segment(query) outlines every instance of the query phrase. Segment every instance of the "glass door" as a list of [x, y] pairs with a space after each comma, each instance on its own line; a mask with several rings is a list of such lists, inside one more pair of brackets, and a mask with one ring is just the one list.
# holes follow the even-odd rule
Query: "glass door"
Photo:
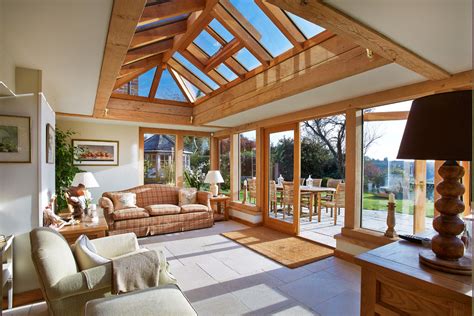
[[280, 127], [265, 129], [265, 191], [264, 222], [265, 226], [290, 234], [298, 234], [300, 211], [299, 188], [300, 168], [300, 147], [299, 124], [292, 124]]

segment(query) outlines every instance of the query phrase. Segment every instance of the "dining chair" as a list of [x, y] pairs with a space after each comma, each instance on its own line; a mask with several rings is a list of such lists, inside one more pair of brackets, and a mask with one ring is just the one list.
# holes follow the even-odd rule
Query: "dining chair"
[[269, 183], [269, 192], [270, 210], [274, 210], [275, 217], [277, 217], [277, 213], [278, 209], [277, 204], [277, 192], [276, 181], [272, 180]]
[[[294, 199], [294, 183], [290, 181], [284, 181], [283, 184], [283, 206], [284, 204], [283, 218], [285, 218], [285, 206], [289, 216], [290, 214], [291, 216], [291, 210], [293, 209]], [[302, 214], [303, 208], [303, 207], [307, 207], [309, 210], [310, 206], [309, 193], [304, 193], [304, 195], [300, 197], [300, 214]], [[308, 198], [305, 197], [307, 196]]]
[[[327, 187], [336, 189], [338, 185], [339, 184], [343, 182], [343, 180], [339, 179], [328, 179], [326, 186]], [[328, 192], [323, 196], [322, 195], [321, 200], [324, 201], [333, 201], [334, 199], [334, 192]], [[327, 214], [327, 210], [326, 208], [326, 212]]]
[[340, 209], [345, 207], [345, 183], [339, 183], [337, 186], [336, 191], [334, 195], [334, 199], [330, 201], [321, 200], [321, 206], [326, 208], [326, 212], [329, 207], [331, 210], [331, 218], [334, 214], [334, 225], [338, 224], [337, 223], [337, 215], [340, 214]]
[[322, 179], [313, 179], [313, 186], [316, 187], [321, 187]]
[[305, 182], [305, 178], [300, 178], [300, 186], [304, 186]]
[[[249, 202], [251, 203], [256, 203], [257, 193], [256, 182], [256, 178], [252, 178], [247, 180], [248, 185], [249, 197]], [[253, 202], [252, 201], [253, 198]]]

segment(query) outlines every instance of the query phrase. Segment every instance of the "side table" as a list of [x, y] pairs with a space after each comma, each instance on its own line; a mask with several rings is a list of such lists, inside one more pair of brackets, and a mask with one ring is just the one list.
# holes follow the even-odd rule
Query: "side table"
[[212, 197], [210, 198], [211, 206], [211, 208], [214, 203], [216, 205], [216, 209], [214, 213], [214, 220], [217, 221], [228, 220], [229, 218], [229, 207], [230, 197], [228, 196], [218, 196], [216, 197]]
[[78, 224], [65, 226], [59, 230], [59, 233], [63, 235], [69, 244], [73, 244], [77, 239], [80, 235], [84, 234], [90, 239], [100, 238], [106, 236], [108, 230], [108, 226], [104, 217], [100, 217], [98, 223], [95, 223], [82, 221]]
[[[7, 308], [11, 309], [13, 305], [13, 243], [14, 235], [11, 236], [7, 236], [5, 241], [0, 243], [0, 262], [2, 265], [2, 272], [0, 276], [0, 298], [4, 299], [3, 298], [3, 291], [5, 287], [7, 288], [8, 304]], [[2, 304], [0, 304], [0, 315], [2, 315]]]

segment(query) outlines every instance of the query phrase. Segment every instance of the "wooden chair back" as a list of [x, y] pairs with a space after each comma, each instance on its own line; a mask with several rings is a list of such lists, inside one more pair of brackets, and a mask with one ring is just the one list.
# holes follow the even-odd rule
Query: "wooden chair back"
[[313, 179], [313, 186], [316, 187], [321, 187], [322, 179]]
[[345, 183], [341, 183], [339, 184], [338, 184], [336, 189], [335, 198], [334, 203], [335, 201], [335, 206], [339, 208], [344, 208], [345, 206]]
[[294, 203], [294, 183], [291, 181], [284, 181], [283, 184], [283, 204], [286, 205], [293, 205]]
[[270, 202], [274, 202], [276, 206], [277, 198], [277, 192], [276, 181], [272, 180], [269, 183], [269, 198]]
[[305, 178], [300, 178], [300, 186], [304, 186], [305, 180]]
[[249, 200], [252, 201], [252, 198], [255, 202], [257, 197], [256, 179], [252, 178], [247, 181], [248, 185], [249, 196]]
[[329, 179], [326, 186], [329, 188], [337, 188], [338, 184], [342, 183], [342, 180], [340, 179]]

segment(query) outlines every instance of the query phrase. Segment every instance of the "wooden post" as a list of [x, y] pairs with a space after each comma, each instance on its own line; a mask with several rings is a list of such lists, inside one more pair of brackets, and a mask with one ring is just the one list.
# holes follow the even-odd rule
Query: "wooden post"
[[389, 202], [387, 206], [388, 207], [387, 220], [387, 227], [388, 227], [384, 235], [385, 236], [391, 238], [397, 237], [397, 235], [395, 229], [396, 222], [395, 215], [395, 210], [396, 204], [392, 202]]
[[231, 192], [230, 194], [232, 201], [237, 201], [239, 198], [240, 179], [239, 174], [239, 134], [230, 134], [230, 168]]
[[415, 234], [423, 232], [425, 229], [426, 205], [426, 160], [415, 160], [415, 168], [414, 172], [415, 176], [414, 178], [415, 184], [414, 189], [415, 193], [414, 208], [414, 214], [413, 233]]
[[138, 165], [139, 179], [139, 184], [142, 185], [144, 184], [144, 131], [142, 127], [141, 128], [140, 126], [139, 131], [138, 139], [139, 145]]
[[210, 169], [213, 170], [219, 170], [219, 158], [220, 160], [219, 153], [219, 139], [215, 137], [211, 137], [210, 140]]
[[264, 205], [264, 185], [265, 185], [263, 180], [264, 176], [264, 164], [263, 160], [264, 146], [264, 132], [263, 128], [257, 128], [256, 131], [256, 191], [257, 189], [256, 205], [261, 213], [263, 209]]
[[176, 139], [175, 163], [176, 163], [175, 167], [176, 179], [176, 185], [180, 188], [184, 186], [184, 171], [183, 162], [184, 146], [183, 135], [175, 135]]

